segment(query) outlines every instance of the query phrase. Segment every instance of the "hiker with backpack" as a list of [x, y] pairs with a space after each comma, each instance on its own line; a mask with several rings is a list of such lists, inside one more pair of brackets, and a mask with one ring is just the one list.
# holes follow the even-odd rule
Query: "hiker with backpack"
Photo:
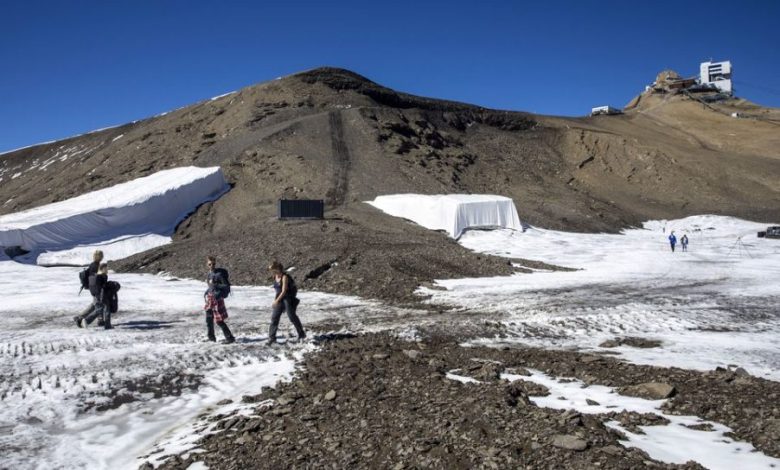
[[207, 264], [209, 271], [207, 277], [207, 289], [204, 295], [205, 302], [204, 310], [206, 314], [207, 336], [208, 341], [215, 342], [216, 340], [214, 325], [214, 321], [220, 327], [225, 338], [223, 343], [230, 344], [235, 342], [235, 338], [231, 332], [225, 321], [229, 317], [224, 302], [224, 298], [230, 294], [230, 288], [229, 275], [226, 269], [217, 267], [215, 256], [207, 256]]
[[111, 312], [107, 302], [113, 290], [114, 295], [119, 288], [119, 284], [112, 281], [108, 281], [108, 265], [105, 263], [101, 263], [96, 274], [89, 277], [89, 286], [90, 292], [95, 300], [94, 308], [90, 314], [85, 317], [79, 326], [88, 326], [97, 318], [103, 320], [98, 324], [107, 329], [112, 329], [111, 320]]
[[[93, 254], [93, 260], [88, 267], [81, 271], [79, 275], [81, 287], [79, 294], [85, 289], [89, 290], [89, 280], [91, 276], [95, 276], [104, 257], [102, 250], [96, 250]], [[94, 312], [97, 303], [98, 303], [97, 299], [93, 296], [91, 304], [80, 314], [74, 317], [74, 321], [78, 327], [82, 328], [82, 321], [89, 315]]]
[[275, 296], [272, 306], [272, 314], [267, 345], [272, 345], [276, 343], [276, 335], [282, 312], [286, 312], [290, 321], [294, 326], [297, 332], [299, 341], [303, 340], [306, 336], [304, 330], [296, 312], [299, 301], [297, 297], [297, 288], [294, 280], [289, 274], [285, 273], [283, 265], [277, 261], [273, 261], [268, 269], [272, 272], [274, 282]]

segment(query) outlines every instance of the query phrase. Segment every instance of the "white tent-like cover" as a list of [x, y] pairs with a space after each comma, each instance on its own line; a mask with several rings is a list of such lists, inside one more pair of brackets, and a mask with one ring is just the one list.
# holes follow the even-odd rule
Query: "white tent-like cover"
[[230, 189], [220, 168], [181, 167], [162, 171], [143, 177], [66, 200], [15, 213], [0, 216], [0, 247], [19, 247], [35, 255], [41, 253], [38, 263], [50, 264], [90, 261], [92, 248], [112, 248], [111, 258], [116, 259], [170, 242], [170, 236], [178, 223], [202, 203], [218, 198]]
[[368, 203], [388, 214], [410, 220], [428, 229], [445, 231], [453, 238], [458, 239], [467, 228], [484, 228], [497, 227], [522, 230], [522, 225], [515, 206], [513, 200], [507, 197], [494, 195], [468, 195], [460, 194], [438, 195], [400, 194], [381, 196]]

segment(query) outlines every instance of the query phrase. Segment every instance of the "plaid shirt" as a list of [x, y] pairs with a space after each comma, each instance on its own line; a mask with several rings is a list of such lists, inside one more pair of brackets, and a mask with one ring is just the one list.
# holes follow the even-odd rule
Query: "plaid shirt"
[[206, 303], [203, 309], [207, 311], [211, 310], [214, 320], [218, 323], [224, 322], [224, 320], [228, 318], [228, 313], [224, 304], [224, 300], [220, 298], [216, 298], [214, 294], [210, 293], [206, 295]]

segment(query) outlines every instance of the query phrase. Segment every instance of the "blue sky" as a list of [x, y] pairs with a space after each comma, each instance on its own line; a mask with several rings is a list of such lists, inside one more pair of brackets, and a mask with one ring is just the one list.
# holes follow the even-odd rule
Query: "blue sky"
[[407, 1], [383, 2], [355, 1], [123, 1], [64, 1], [8, 0], [0, 12], [0, 151], [65, 137], [154, 115], [252, 84], [323, 65], [346, 67], [391, 88], [421, 95], [467, 102], [489, 107], [559, 115], [582, 115], [598, 104], [624, 105], [663, 69], [672, 68], [686, 75], [696, 74], [701, 60], [732, 60], [737, 94], [765, 105], [780, 107], [780, 1], [651, 2], [625, 1]]

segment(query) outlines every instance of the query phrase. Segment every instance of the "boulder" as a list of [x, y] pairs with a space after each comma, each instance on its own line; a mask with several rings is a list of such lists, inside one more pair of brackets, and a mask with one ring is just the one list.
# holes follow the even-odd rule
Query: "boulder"
[[669, 398], [675, 395], [676, 391], [675, 387], [667, 383], [657, 382], [650, 382], [621, 388], [620, 390], [621, 393], [626, 395], [655, 400]]
[[558, 448], [575, 451], [582, 451], [586, 449], [588, 445], [586, 441], [582, 439], [572, 435], [555, 435], [552, 441], [552, 445]]
[[477, 372], [473, 374], [473, 378], [482, 381], [486, 381], [486, 382], [499, 380], [501, 371], [502, 373], [504, 369], [503, 365], [492, 363], [486, 363], [480, 367]]
[[403, 354], [404, 354], [411, 359], [414, 360], [421, 356], [421, 352], [417, 350], [403, 350]]

